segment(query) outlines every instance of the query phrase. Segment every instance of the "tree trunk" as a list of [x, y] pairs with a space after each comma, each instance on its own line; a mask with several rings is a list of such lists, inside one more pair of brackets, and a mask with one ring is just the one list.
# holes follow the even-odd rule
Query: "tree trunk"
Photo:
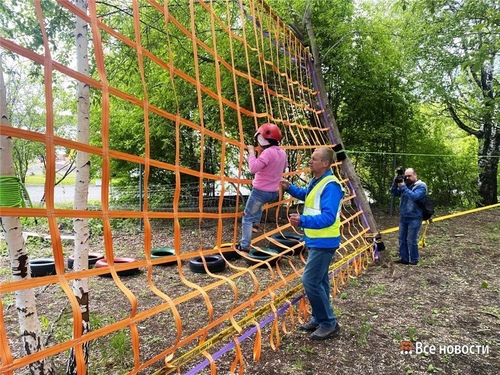
[[495, 100], [495, 89], [493, 84], [494, 68], [494, 60], [492, 57], [491, 61], [486, 61], [478, 72], [471, 68], [468, 72], [474, 77], [474, 81], [481, 91], [482, 95], [478, 100], [482, 101], [483, 114], [478, 122], [478, 129], [469, 126], [463, 122], [458, 112], [451, 102], [447, 102], [447, 109], [452, 118], [459, 128], [472, 135], [478, 139], [478, 192], [480, 199], [479, 206], [485, 206], [498, 203], [498, 170], [500, 150], [500, 133], [498, 124], [497, 107]]
[[[478, 192], [481, 199], [479, 205], [484, 206], [490, 205], [498, 203], [498, 185], [497, 181], [498, 175], [498, 167], [499, 161], [498, 156], [500, 153], [500, 132], [494, 137], [485, 137], [479, 140], [479, 155], [478, 166], [479, 170], [478, 177]], [[495, 128], [495, 126], [489, 126], [488, 132], [492, 132]]]
[[[319, 98], [322, 103], [322, 108], [326, 116], [320, 118], [324, 126], [331, 129], [331, 134], [332, 142], [338, 145], [342, 148], [342, 139], [327, 97], [326, 87], [322, 73], [321, 60], [316, 42], [311, 20], [310, 7], [310, 3], [307, 4], [304, 17], [304, 21], [310, 44], [313, 57], [314, 80], [319, 92]], [[381, 236], [372, 213], [371, 208], [359, 178], [357, 175], [353, 165], [348, 156], [346, 154], [346, 158], [342, 162], [342, 169], [344, 173], [349, 179], [356, 196], [355, 202], [364, 213], [363, 217], [366, 224], [370, 227], [375, 239], [380, 240]]]
[[[88, 153], [77, 151], [76, 162], [76, 174], [74, 204], [74, 210], [87, 210], [88, 204], [88, 193], [90, 177], [90, 161]], [[75, 246], [75, 255], [73, 267], [75, 271], [88, 269], [89, 233], [88, 218], [74, 218]], [[89, 91], [89, 86], [79, 81], [78, 86], [78, 107], [77, 142], [89, 144], [89, 114], [90, 110]], [[77, 71], [88, 76], [88, 48], [87, 23], [77, 16], [75, 32], [77, 52]], [[87, 279], [75, 279], [72, 286], [73, 291], [79, 303], [82, 320], [82, 334], [90, 332], [89, 293]], [[67, 363], [66, 374], [73, 374], [82, 373], [83, 369], [79, 369], [76, 359], [75, 348], [72, 348]], [[86, 368], [88, 363], [89, 349], [89, 343], [85, 342], [82, 348]], [[87, 0], [75, 0], [75, 5], [86, 12], [88, 7]]]
[[[34, 293], [33, 289], [22, 289], [15, 292], [16, 307], [18, 314], [23, 349], [26, 355], [32, 354], [44, 349], [42, 338], [40, 323], [38, 319]], [[22, 235], [22, 226], [19, 217], [1, 217], [0, 219], [5, 238], [10, 255], [11, 266], [13, 281], [28, 279], [32, 277], [27, 254]], [[12, 149], [12, 137], [0, 135], [0, 176], [15, 176]], [[2, 62], [0, 58], [0, 113], [1, 117], [0, 122], [1, 126], [10, 126], [7, 115], [6, 94], [6, 90], [4, 82]], [[50, 362], [44, 359], [29, 364], [30, 374], [55, 374], [54, 370]]]
[[494, 57], [489, 61], [485, 62], [481, 69], [481, 79], [479, 83], [483, 94], [483, 107], [486, 109], [482, 126], [482, 139], [479, 139], [479, 156], [478, 165], [479, 169], [478, 178], [478, 189], [481, 200], [480, 204], [484, 206], [498, 203], [498, 167], [500, 151], [500, 129], [498, 125], [498, 117], [496, 108], [493, 82], [494, 72]]

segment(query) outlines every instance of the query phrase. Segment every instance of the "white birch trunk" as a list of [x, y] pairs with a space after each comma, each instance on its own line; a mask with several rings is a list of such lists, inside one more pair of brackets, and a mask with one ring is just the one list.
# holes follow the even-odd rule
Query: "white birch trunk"
[[[16, 307], [18, 314], [23, 349], [27, 356], [44, 348], [42, 340], [41, 329], [37, 313], [34, 293], [33, 289], [23, 289], [15, 292]], [[13, 280], [31, 279], [31, 271], [29, 266], [28, 257], [22, 235], [22, 226], [19, 217], [9, 217], [5, 216], [0, 218], [10, 256]], [[12, 152], [12, 138], [9, 136], [0, 135], [0, 176], [15, 176]], [[2, 62], [0, 58], [0, 124], [6, 126], [10, 126], [7, 113], [6, 96], [6, 89], [4, 81]], [[29, 365], [31, 374], [54, 374], [54, 371], [50, 363], [46, 358]]]
[[[76, 172], [74, 210], [86, 210], [88, 206], [88, 195], [90, 176], [90, 161], [88, 153], [77, 151], [76, 162]], [[84, 270], [88, 268], [89, 239], [90, 239], [88, 219], [84, 218], [74, 218], [75, 242], [74, 271]], [[89, 86], [79, 81], [78, 86], [78, 103], [77, 141], [85, 144], [89, 144], [89, 114], [90, 110], [89, 91]], [[88, 49], [87, 22], [76, 16], [75, 32], [77, 52], [77, 71], [88, 76]], [[75, 279], [72, 286], [73, 291], [79, 303], [82, 317], [82, 333], [84, 334], [90, 331], [89, 303], [89, 292], [87, 279]], [[77, 374], [78, 370], [74, 350], [71, 350], [67, 365], [66, 374]], [[87, 0], [75, 0], [75, 5], [86, 12], [88, 8]], [[86, 366], [88, 360], [89, 345], [87, 343], [82, 347]]]

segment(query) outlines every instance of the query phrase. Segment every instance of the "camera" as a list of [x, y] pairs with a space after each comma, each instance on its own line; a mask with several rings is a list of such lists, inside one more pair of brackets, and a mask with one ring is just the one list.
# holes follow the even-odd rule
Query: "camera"
[[404, 180], [404, 174], [405, 172], [403, 167], [401, 166], [399, 166], [396, 170], [396, 176], [394, 180], [396, 185], [397, 184], [402, 183]]

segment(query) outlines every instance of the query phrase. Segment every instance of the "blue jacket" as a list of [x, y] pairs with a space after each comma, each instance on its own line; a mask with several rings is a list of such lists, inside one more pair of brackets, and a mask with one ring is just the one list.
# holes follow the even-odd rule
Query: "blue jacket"
[[427, 193], [427, 187], [425, 183], [419, 180], [412, 185], [408, 187], [405, 185], [398, 187], [394, 182], [391, 187], [390, 191], [392, 195], [401, 197], [399, 207], [400, 217], [414, 218], [418, 218], [422, 219], [423, 214], [421, 209], [416, 202], [423, 200]]
[[[321, 214], [312, 216], [306, 215], [301, 215], [300, 227], [314, 229], [319, 229], [331, 226], [336, 220], [338, 209], [344, 194], [340, 185], [336, 183], [328, 183], [325, 187], [321, 195]], [[304, 235], [305, 245], [309, 248], [337, 248], [340, 244], [341, 236], [326, 238], [310, 238]], [[328, 170], [323, 176], [318, 179], [312, 178], [307, 188], [301, 188], [291, 184], [288, 193], [292, 196], [304, 202], [306, 197], [318, 181], [329, 175], [334, 174]]]

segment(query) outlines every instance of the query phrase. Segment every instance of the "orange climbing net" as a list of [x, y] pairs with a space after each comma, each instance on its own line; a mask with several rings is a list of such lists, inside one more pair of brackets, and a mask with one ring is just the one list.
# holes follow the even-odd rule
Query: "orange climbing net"
[[[253, 359], [259, 360], [263, 335], [268, 335], [272, 349], [280, 345], [280, 335], [294, 328], [295, 322], [307, 320], [308, 306], [302, 295], [300, 276], [306, 260], [298, 242], [294, 247], [283, 246], [273, 235], [294, 232], [287, 221], [288, 212], [300, 208], [295, 200], [287, 196], [265, 207], [266, 219], [264, 230], [253, 238], [252, 247], [265, 251], [273, 244], [280, 252], [259, 263], [247, 263], [248, 259], [227, 257], [238, 237], [238, 222], [242, 214], [242, 199], [237, 194], [231, 211], [223, 205], [227, 186], [236, 186], [236, 192], [251, 182], [244, 178], [245, 165], [243, 156], [246, 143], [261, 123], [277, 123], [283, 131], [283, 147], [289, 155], [291, 168], [284, 176], [300, 184], [309, 171], [305, 161], [311, 150], [320, 145], [336, 146], [329, 127], [325, 126], [309, 52], [262, 0], [191, 1], [181, 5], [172, 1], [133, 1], [118, 13], [120, 1], [111, 9], [90, 0], [87, 14], [69, 2], [57, 0], [57, 11], [45, 9], [39, 0], [23, 10], [36, 19], [43, 42], [41, 49], [29, 48], [22, 37], [0, 37], [0, 48], [43, 70], [46, 126], [41, 132], [1, 124], [1, 135], [44, 144], [46, 152], [45, 206], [41, 208], [0, 207], [2, 217], [38, 217], [47, 219], [47, 231], [55, 264], [56, 275], [15, 280], [0, 276], [0, 373], [9, 374], [43, 358], [54, 358], [58, 364], [74, 349], [78, 368], [83, 373], [86, 369], [82, 346], [124, 332], [130, 343], [126, 372], [196, 372], [207, 366], [215, 373], [217, 358], [228, 353], [234, 357], [230, 372], [243, 370], [243, 339], [253, 340]], [[60, 209], [55, 202], [56, 147], [90, 153], [102, 169], [101, 207], [95, 210]], [[341, 161], [332, 166], [348, 194], [344, 197], [342, 215], [342, 244], [332, 266], [333, 296], [350, 277], [360, 273], [372, 260], [373, 250], [368, 228], [356, 203], [356, 196], [348, 179], [343, 177]], [[58, 133], [54, 124], [60, 115], [53, 109], [58, 86], [66, 81], [87, 84], [99, 99], [91, 105], [99, 117], [100, 143], [85, 144]], [[63, 239], [59, 223], [66, 218], [97, 219], [103, 230], [102, 250], [110, 266], [79, 271], [67, 269], [64, 261], [73, 249]], [[88, 23], [94, 73], [88, 76], [57, 60], [53, 34], [48, 32], [51, 18], [58, 11], [68, 18], [78, 16]], [[49, 338], [43, 350], [27, 355], [23, 354], [15, 330], [19, 325], [11, 303], [13, 293], [32, 288], [36, 290], [38, 315], [63, 327], [63, 334]], [[129, 165], [132, 171], [140, 167], [143, 172], [144, 203], [140, 210], [116, 209], [111, 203], [112, 165], [117, 162]], [[150, 206], [150, 176], [161, 171], [175, 178], [171, 209], [153, 210]], [[74, 279], [89, 279], [92, 332], [82, 334], [80, 307], [69, 285]], [[110, 142], [121, 131], [117, 124], [127, 116], [140, 113], [141, 126], [130, 131], [130, 138], [143, 140], [143, 147], [136, 151]], [[123, 219], [141, 219], [145, 227], [129, 248], [119, 248], [114, 223]], [[166, 140], [174, 151], [170, 161], [151, 158], [152, 134], [158, 130], [158, 123], [170, 129], [171, 139]], [[199, 183], [197, 205], [187, 209], [181, 204], [185, 183], [194, 177]], [[199, 162], [196, 168], [185, 163], [184, 140], [189, 135], [199, 141]], [[168, 246], [175, 250], [174, 266], [159, 268], [163, 260], [153, 257], [154, 247]], [[220, 152], [217, 171], [207, 171], [204, 151], [209, 143], [216, 144]], [[221, 186], [216, 208], [204, 206], [206, 184]], [[206, 265], [211, 254], [223, 255], [226, 266], [223, 272], [212, 272]], [[88, 362], [96, 373], [105, 373], [108, 363], [91, 352]], [[205, 273], [194, 274], [188, 267], [188, 260], [200, 256]], [[119, 50], [129, 57], [121, 65], [123, 70], [108, 71], [110, 65], [120, 69], [112, 53]], [[159, 89], [170, 91], [172, 102], [160, 102]], [[106, 295], [93, 295], [92, 285], [106, 285]], [[131, 256], [136, 260], [122, 265], [112, 261], [119, 256]], [[132, 268], [143, 271], [130, 277], [120, 276]], [[122, 81], [126, 78], [136, 83], [133, 90]], [[163, 42], [154, 45], [148, 42], [159, 37]], [[55, 301], [47, 297], [47, 291], [58, 296]], [[111, 272], [111, 278], [98, 277]], [[193, 108], [182, 107], [188, 101]]]

